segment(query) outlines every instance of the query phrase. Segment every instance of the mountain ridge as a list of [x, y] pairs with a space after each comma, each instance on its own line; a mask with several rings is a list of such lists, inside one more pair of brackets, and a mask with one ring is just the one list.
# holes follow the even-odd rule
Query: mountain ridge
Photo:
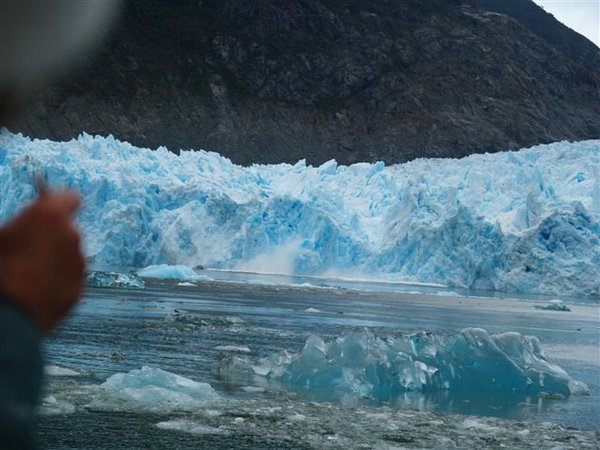
[[[569, 35], [576, 44], [558, 48], [535, 28], [540, 20], [525, 20], [519, 7], [498, 14], [488, 0], [374, 1], [367, 4], [353, 0], [292, 0], [282, 3], [274, 0], [242, 1], [133, 0], [128, 3], [113, 36], [95, 54], [81, 59], [79, 70], [66, 76], [61, 83], [47, 86], [31, 99], [23, 115], [11, 129], [36, 137], [67, 140], [82, 131], [104, 135], [110, 134], [139, 146], [214, 150], [241, 164], [291, 162], [304, 159], [315, 165], [333, 158], [342, 164], [380, 160], [394, 164], [420, 157], [460, 157], [472, 153], [501, 151], [556, 141], [600, 138], [600, 65], [586, 57], [586, 38]], [[547, 14], [529, 0], [515, 0], [514, 4], [537, 8], [541, 18]], [[565, 31], [553, 22], [556, 31], [551, 37]]]

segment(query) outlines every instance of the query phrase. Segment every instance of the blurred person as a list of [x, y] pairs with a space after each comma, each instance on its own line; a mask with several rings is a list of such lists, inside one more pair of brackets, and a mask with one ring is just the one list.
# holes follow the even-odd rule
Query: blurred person
[[[73, 192], [49, 192], [40, 185], [37, 198], [19, 214], [0, 228], [0, 449], [14, 449], [25, 450], [35, 448], [34, 430], [43, 372], [41, 349], [41, 337], [51, 331], [77, 302], [82, 292], [84, 272], [84, 260], [80, 245], [80, 236], [72, 221], [80, 202], [78, 194]], [[7, 126], [19, 101], [32, 87], [58, 70], [71, 60], [73, 56], [86, 49], [104, 33], [118, 6], [117, 0], [1, 0], [0, 5], [0, 126]]]

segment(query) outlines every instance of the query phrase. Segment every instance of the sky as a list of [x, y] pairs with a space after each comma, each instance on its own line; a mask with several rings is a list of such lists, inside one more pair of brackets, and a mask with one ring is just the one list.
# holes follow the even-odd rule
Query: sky
[[555, 16], [555, 18], [574, 30], [583, 35], [600, 47], [600, 0], [533, 0], [538, 4], [542, 6], [545, 10]]

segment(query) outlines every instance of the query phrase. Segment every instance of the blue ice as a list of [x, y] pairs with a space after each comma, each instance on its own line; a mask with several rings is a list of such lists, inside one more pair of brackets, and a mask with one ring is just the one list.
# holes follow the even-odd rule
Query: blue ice
[[311, 391], [329, 396], [367, 398], [389, 401], [406, 392], [414, 391], [423, 393], [445, 391], [454, 394], [483, 392], [518, 397], [530, 395], [565, 397], [574, 394], [588, 394], [588, 389], [585, 384], [573, 379], [561, 368], [547, 359], [537, 338], [513, 332], [491, 335], [479, 328], [469, 328], [455, 334], [446, 335], [423, 332], [409, 335], [377, 336], [369, 331], [350, 333], [329, 341], [315, 335], [309, 337], [299, 353], [279, 352], [263, 358], [235, 355], [224, 358], [216, 365], [216, 371], [223, 379], [233, 383], [278, 387], [299, 391]]
[[160, 264], [181, 265], [278, 273], [354, 277], [442, 284], [454, 287], [517, 292], [600, 297], [600, 141], [562, 142], [511, 152], [470, 156], [462, 159], [421, 159], [393, 166], [362, 163], [344, 167], [331, 161], [319, 167], [307, 166], [303, 160], [296, 164], [238, 166], [216, 153], [184, 150], [178, 156], [162, 147], [152, 152], [109, 137], [95, 137], [85, 134], [67, 142], [30, 139], [4, 130], [0, 135], [0, 221], [8, 218], [34, 196], [34, 177], [41, 174], [51, 186], [72, 188], [81, 191], [85, 205], [77, 219], [84, 235], [85, 252], [91, 262], [106, 266], [143, 267]]

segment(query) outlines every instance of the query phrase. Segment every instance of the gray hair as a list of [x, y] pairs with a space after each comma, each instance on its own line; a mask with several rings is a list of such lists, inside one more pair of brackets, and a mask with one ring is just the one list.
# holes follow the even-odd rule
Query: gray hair
[[66, 65], [76, 55], [98, 40], [108, 29], [120, 6], [120, 0], [0, 0], [0, 91], [30, 84], [47, 77]]

